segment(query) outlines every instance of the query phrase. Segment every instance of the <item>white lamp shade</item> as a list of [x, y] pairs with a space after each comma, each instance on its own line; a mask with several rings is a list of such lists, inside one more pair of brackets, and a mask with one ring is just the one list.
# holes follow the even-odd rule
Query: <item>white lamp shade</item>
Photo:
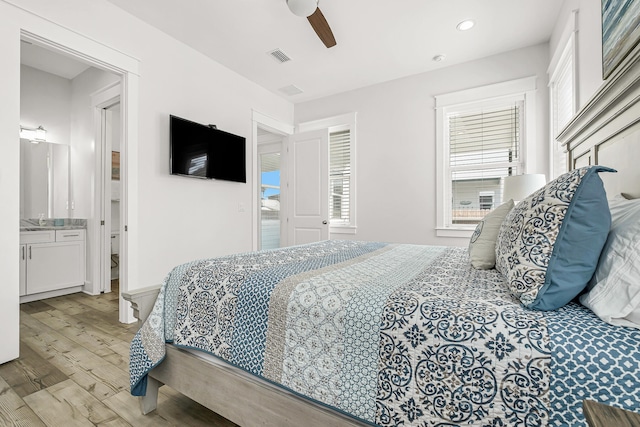
[[318, 6], [318, 0], [287, 0], [287, 4], [292, 13], [298, 16], [304, 17], [308, 17], [314, 13]]
[[546, 179], [544, 174], [524, 174], [522, 175], [517, 175], [504, 177], [503, 197], [503, 201], [507, 201], [511, 199], [517, 202], [522, 200], [545, 185], [546, 183]]

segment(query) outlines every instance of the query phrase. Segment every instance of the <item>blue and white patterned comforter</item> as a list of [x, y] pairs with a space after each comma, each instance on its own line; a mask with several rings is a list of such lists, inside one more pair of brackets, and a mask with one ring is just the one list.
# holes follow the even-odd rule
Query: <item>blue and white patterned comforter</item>
[[251, 373], [372, 424], [415, 426], [504, 426], [585, 425], [580, 408], [582, 399], [589, 398], [637, 411], [640, 400], [640, 331], [606, 325], [584, 308], [573, 303], [553, 313], [527, 310], [509, 293], [501, 275], [495, 270], [479, 271], [470, 267], [466, 249], [426, 246], [328, 240], [320, 243], [192, 262], [177, 267], [167, 276], [153, 311], [132, 342], [130, 368], [132, 395], [145, 395], [147, 372], [164, 359], [166, 343], [203, 350]]

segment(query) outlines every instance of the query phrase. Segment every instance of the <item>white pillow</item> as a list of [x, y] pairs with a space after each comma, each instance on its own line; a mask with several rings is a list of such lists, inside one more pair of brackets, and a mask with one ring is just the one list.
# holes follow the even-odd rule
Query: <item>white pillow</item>
[[612, 220], [611, 229], [599, 260], [595, 273], [587, 288], [588, 292], [580, 297], [580, 302], [609, 324], [634, 327], [640, 329], [640, 199], [632, 200], [627, 200], [621, 197], [617, 197], [609, 201]]
[[469, 254], [472, 266], [477, 269], [490, 269], [494, 267], [496, 259], [495, 252], [495, 247], [498, 234], [501, 225], [504, 219], [514, 206], [513, 200], [509, 200], [493, 210], [484, 217], [478, 224], [470, 240], [469, 249]]

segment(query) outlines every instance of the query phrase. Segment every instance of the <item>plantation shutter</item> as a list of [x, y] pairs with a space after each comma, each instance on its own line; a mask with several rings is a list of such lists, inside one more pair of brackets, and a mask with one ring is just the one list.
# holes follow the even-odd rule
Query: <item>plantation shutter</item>
[[491, 210], [501, 204], [501, 177], [517, 174], [521, 159], [522, 101], [517, 103], [494, 108], [450, 114], [448, 118], [449, 162], [451, 185], [451, 215], [450, 224], [476, 224]]
[[558, 80], [553, 84], [555, 85], [554, 114], [554, 118], [555, 124], [554, 128], [556, 135], [560, 132], [573, 116], [573, 86], [572, 59], [568, 58], [562, 65], [562, 67], [559, 71]]
[[[551, 84], [552, 91], [553, 127], [554, 139], [569, 122], [573, 116], [574, 112], [574, 103], [573, 52], [570, 45], [564, 51], [560, 64], [554, 74]], [[567, 155], [562, 147], [559, 143], [554, 141], [553, 147], [551, 155], [553, 164], [552, 167], [553, 179], [567, 171]]]
[[350, 130], [345, 130], [330, 133], [329, 144], [329, 168], [330, 192], [329, 203], [330, 219], [333, 224], [349, 223], [350, 219], [351, 157], [351, 135]]

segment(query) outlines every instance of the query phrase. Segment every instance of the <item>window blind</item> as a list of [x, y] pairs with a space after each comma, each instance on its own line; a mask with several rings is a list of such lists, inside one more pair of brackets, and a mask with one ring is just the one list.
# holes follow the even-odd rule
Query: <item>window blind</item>
[[476, 224], [491, 210], [501, 204], [501, 178], [518, 173], [521, 154], [522, 102], [517, 102], [512, 104], [490, 109], [482, 109], [461, 113], [451, 113], [448, 118], [449, 160], [449, 167], [451, 183], [451, 224]]
[[351, 134], [350, 130], [345, 130], [330, 133], [329, 144], [329, 178], [330, 192], [329, 203], [330, 219], [333, 224], [349, 223], [350, 219], [351, 157]]

